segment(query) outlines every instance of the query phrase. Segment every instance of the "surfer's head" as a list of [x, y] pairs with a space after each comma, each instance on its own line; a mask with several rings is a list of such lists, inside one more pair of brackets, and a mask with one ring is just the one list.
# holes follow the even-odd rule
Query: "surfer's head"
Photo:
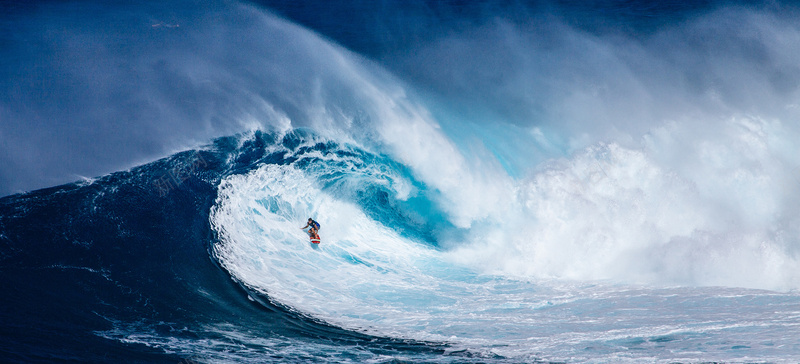
[[308, 218], [308, 222], [312, 222], [314, 220], [312, 218]]

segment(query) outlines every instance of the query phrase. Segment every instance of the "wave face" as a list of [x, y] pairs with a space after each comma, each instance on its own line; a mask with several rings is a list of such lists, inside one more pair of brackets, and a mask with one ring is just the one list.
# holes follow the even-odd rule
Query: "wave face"
[[[634, 361], [659, 359], [672, 362], [703, 360], [736, 361], [743, 356], [776, 362], [796, 360], [797, 309], [800, 299], [796, 293], [728, 287], [633, 285], [625, 281], [552, 277], [519, 267], [526, 251], [505, 252], [509, 245], [494, 245], [486, 223], [467, 229], [450, 221], [447, 207], [436, 204], [442, 195], [393, 158], [349, 144], [332, 141], [304, 129], [284, 134], [257, 133], [218, 139], [212, 145], [101, 178], [4, 198], [1, 205], [3, 291], [4, 359], [17, 362], [73, 360], [96, 362], [115, 360], [150, 362], [258, 362], [262, 361], [379, 362], [398, 360], [433, 362]], [[310, 215], [322, 223], [322, 244], [314, 246], [299, 228]], [[528, 240], [538, 251], [530, 260], [547, 250]], [[533, 183], [555, 172], [549, 172], [525, 183]], [[504, 258], [508, 267], [497, 267]]]
[[446, 345], [370, 336], [359, 332], [340, 329], [288, 306], [272, 304], [272, 299], [235, 282], [221, 268], [227, 261], [218, 261], [213, 252], [218, 241], [209, 221], [221, 178], [251, 172], [264, 163], [286, 163], [263, 147], [279, 147], [281, 143], [300, 145], [301, 136], [282, 138], [259, 133], [246, 138], [222, 138], [206, 149], [183, 152], [163, 160], [100, 178], [0, 199], [0, 219], [2, 250], [0, 269], [4, 277], [2, 302], [3, 342], [0, 354], [5, 362], [42, 362], [65, 361], [98, 362], [247, 362], [280, 361], [359, 362], [391, 357], [416, 359], [441, 356]]
[[[141, 163], [131, 169], [0, 199], [0, 337], [0, 359], [12, 362], [82, 361], [187, 362], [795, 362], [800, 361], [800, 172], [800, 125], [798, 121], [800, 30], [794, 8], [775, 3], [744, 7], [729, 3], [680, 8], [636, 2], [625, 6], [596, 2], [586, 8], [551, 5], [464, 6], [384, 3], [373, 10], [382, 18], [402, 7], [396, 22], [379, 28], [361, 15], [349, 15], [359, 37], [325, 30], [311, 14], [277, 0], [265, 4], [286, 17], [295, 16], [330, 39], [252, 5], [212, 1], [198, 5], [175, 2], [175, 14], [162, 6], [45, 5], [10, 11], [2, 29], [19, 29], [0, 39], [3, 58], [0, 138], [8, 147], [0, 177], [4, 190], [38, 187], [44, 181], [63, 181], [67, 172], [95, 175]], [[320, 222], [322, 243], [314, 246], [300, 228], [309, 216]], [[97, 57], [89, 59], [73, 44], [83, 44]]]

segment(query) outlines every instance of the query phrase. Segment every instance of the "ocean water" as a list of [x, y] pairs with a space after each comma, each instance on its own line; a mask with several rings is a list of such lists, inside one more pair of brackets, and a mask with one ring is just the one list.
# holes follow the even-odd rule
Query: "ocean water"
[[[324, 363], [701, 363], [794, 363], [800, 361], [800, 78], [800, 20], [792, 4], [713, 2], [691, 5], [663, 2], [388, 2], [343, 4], [287, 1], [233, 2], [110, 3], [104, 2], [5, 2], [0, 18], [0, 139], [3, 143], [0, 209], [0, 362]], [[312, 244], [300, 228], [310, 216], [321, 223], [321, 245]]]

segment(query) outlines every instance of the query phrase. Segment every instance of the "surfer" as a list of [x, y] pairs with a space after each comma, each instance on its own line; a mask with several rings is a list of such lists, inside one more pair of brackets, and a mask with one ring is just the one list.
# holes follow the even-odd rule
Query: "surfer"
[[302, 229], [309, 228], [308, 233], [310, 237], [312, 243], [316, 244], [320, 244], [321, 240], [317, 232], [318, 232], [319, 228], [320, 228], [320, 224], [312, 219], [313, 218], [309, 218], [308, 221], [307, 225], [301, 228]]
[[301, 228], [303, 231], [307, 228], [309, 228], [308, 232], [310, 236], [314, 236], [317, 235], [317, 232], [320, 228], [320, 224], [311, 218], [309, 218], [308, 221], [307, 225]]

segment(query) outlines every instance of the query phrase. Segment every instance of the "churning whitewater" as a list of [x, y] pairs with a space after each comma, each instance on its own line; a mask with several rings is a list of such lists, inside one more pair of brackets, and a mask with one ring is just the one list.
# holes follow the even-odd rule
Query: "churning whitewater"
[[[800, 361], [800, 23], [796, 7], [774, 2], [745, 6], [732, 1], [684, 5], [645, 1], [519, 4], [385, 1], [373, 5], [261, 0], [248, 2], [210, 0], [201, 4], [176, 1], [163, 4], [9, 3], [0, 15], [0, 152], [0, 205], [0, 362], [140, 362], [497, 363], [718, 362], [794, 363]], [[321, 244], [312, 244], [302, 227], [309, 217], [321, 223]]]
[[[510, 189], [523, 198], [495, 221], [478, 223], [475, 228], [462, 228], [448, 222], [446, 208], [437, 209], [434, 195], [403, 166], [384, 157], [312, 138], [293, 150], [273, 151], [292, 163], [260, 165], [247, 173], [224, 178], [209, 220], [219, 237], [213, 253], [236, 280], [278, 304], [336, 326], [373, 335], [432, 342], [446, 342], [455, 350], [470, 350], [484, 357], [496, 356], [525, 362], [539, 358], [579, 361], [637, 359], [689, 360], [701, 357], [730, 362], [743, 354], [771, 360], [794, 359], [795, 346], [789, 333], [798, 332], [796, 295], [739, 288], [695, 288], [691, 286], [740, 282], [772, 288], [790, 286], [797, 277], [784, 266], [791, 257], [779, 255], [766, 241], [728, 240], [726, 249], [714, 246], [714, 231], [697, 238], [701, 214], [684, 216], [680, 211], [697, 203], [690, 189], [673, 174], [661, 172], [641, 154], [612, 145], [592, 148], [557, 167], [535, 175]], [[323, 245], [314, 246], [299, 228], [309, 215], [322, 222]], [[677, 250], [667, 263], [651, 257], [675, 242], [686, 243], [702, 238], [692, 251]], [[586, 200], [596, 200], [594, 210], [571, 218], [572, 231], [563, 231], [555, 219], [586, 206]], [[603, 222], [619, 219], [641, 221], [641, 232]], [[639, 204], [632, 213], [618, 204]], [[576, 177], [583, 173], [593, 179], [591, 184]], [[547, 204], [548, 214], [543, 214], [536, 203]], [[548, 196], [561, 193], [559, 201], [548, 201]], [[659, 195], [648, 197], [650, 188], [658, 188]], [[602, 205], [603, 197], [618, 206]], [[663, 212], [665, 200], [674, 209]], [[735, 272], [729, 265], [743, 262]]]

